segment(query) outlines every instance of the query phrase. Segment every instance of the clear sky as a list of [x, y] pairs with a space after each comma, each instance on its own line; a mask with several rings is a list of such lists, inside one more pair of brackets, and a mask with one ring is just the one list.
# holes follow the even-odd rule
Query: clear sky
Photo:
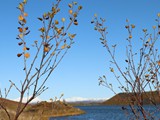
[[[93, 30], [94, 26], [90, 24], [94, 14], [96, 13], [100, 16], [106, 19], [106, 24], [108, 27], [108, 39], [111, 44], [118, 43], [118, 47], [117, 58], [119, 59], [119, 63], [123, 65], [124, 60], [125, 56], [125, 40], [127, 36], [127, 32], [124, 27], [126, 18], [130, 19], [130, 22], [136, 25], [134, 33], [135, 37], [133, 38], [135, 41], [134, 43], [137, 47], [139, 44], [139, 38], [142, 37], [142, 28], [148, 28], [152, 33], [152, 26], [155, 25], [155, 19], [160, 11], [160, 0], [77, 0], [78, 3], [83, 6], [83, 8], [78, 18], [79, 26], [71, 28], [77, 35], [75, 39], [75, 43], [61, 63], [49, 79], [46, 84], [49, 88], [46, 92], [41, 95], [40, 98], [46, 100], [51, 98], [57, 97], [64, 93], [64, 98], [76, 97], [95, 98], [108, 98], [114, 95], [112, 92], [106, 88], [98, 86], [98, 78], [104, 74], [106, 74], [114, 84], [114, 79], [108, 70], [110, 57], [100, 43], [99, 38], [99, 34]], [[23, 78], [20, 68], [23, 63], [18, 59], [16, 55], [21, 49], [17, 44], [16, 36], [18, 33], [17, 26], [18, 28], [18, 18], [19, 12], [16, 8], [21, 0], [2, 0], [0, 6], [0, 41], [1, 39], [0, 48], [0, 87], [3, 91], [4, 87], [10, 86], [8, 80], [12, 80], [17, 83]], [[31, 31], [31, 40], [39, 39], [37, 37], [40, 33], [37, 32], [40, 26], [40, 22], [36, 19], [39, 17], [46, 11], [50, 10], [51, 5], [54, 0], [28, 0], [28, 3], [26, 7], [26, 12], [28, 12], [28, 25]], [[61, 17], [68, 13], [68, 8], [67, 4], [73, 0], [63, 0], [60, 6], [61, 10]], [[14, 99], [18, 97], [18, 95], [15, 91], [14, 88], [8, 98]], [[116, 83], [113, 85], [116, 86]]]

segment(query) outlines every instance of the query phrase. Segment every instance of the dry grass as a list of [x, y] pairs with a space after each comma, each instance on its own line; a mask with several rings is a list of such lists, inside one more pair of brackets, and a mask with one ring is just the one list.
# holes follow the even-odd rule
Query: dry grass
[[[75, 108], [70, 105], [67, 104], [60, 101], [56, 101], [58, 102], [51, 102], [53, 103], [46, 102], [42, 102], [32, 105], [27, 106], [26, 108], [19, 118], [19, 120], [48, 120], [49, 117], [66, 116], [84, 114], [85, 112], [79, 109]], [[18, 103], [13, 101], [2, 99], [0, 99], [1, 100], [0, 102], [4, 102], [3, 103], [8, 110], [11, 116], [12, 119], [15, 113], [16, 107]], [[1, 109], [0, 110], [0, 120], [8, 120], [6, 113]]]
[[[108, 100], [102, 103], [105, 105], [127, 105], [131, 102], [130, 99], [131, 96], [135, 96], [134, 95], [133, 93], [120, 93], [114, 96]], [[157, 92], [146, 92], [142, 94], [143, 96], [143, 103], [147, 105], [150, 104], [154, 103], [156, 104], [160, 104], [160, 102], [159, 93]], [[150, 101], [152, 100], [152, 102]], [[151, 100], [150, 99], [151, 97]]]

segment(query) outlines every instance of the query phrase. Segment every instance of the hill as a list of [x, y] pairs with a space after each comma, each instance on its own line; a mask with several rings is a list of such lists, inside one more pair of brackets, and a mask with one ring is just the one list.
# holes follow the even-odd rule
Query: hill
[[99, 105], [103, 102], [107, 100], [107, 98], [89, 98], [75, 97], [71, 97], [73, 98], [69, 98], [65, 99], [66, 103], [71, 104], [73, 106], [86, 106]]
[[[48, 120], [49, 117], [66, 116], [82, 114], [86, 113], [85, 112], [77, 108], [72, 107], [72, 106], [62, 102], [61, 101], [51, 102], [42, 101], [42, 102], [34, 104], [29, 104], [24, 111], [20, 117], [20, 119], [18, 120], [26, 120], [26, 118], [29, 119], [36, 120], [40, 118], [42, 119], [40, 120]], [[5, 99], [0, 98], [0, 103], [6, 106], [7, 110], [9, 110], [9, 112], [11, 115], [12, 118], [13, 116], [14, 115], [16, 110], [16, 107], [18, 104], [19, 103], [11, 100]], [[1, 120], [7, 120], [7, 116], [6, 115], [2, 109], [0, 109], [0, 116]]]
[[[127, 105], [131, 102], [130, 97], [131, 96], [133, 96], [133, 93], [120, 93], [107, 100], [102, 103], [104, 105]], [[157, 92], [144, 92], [146, 93], [142, 93], [143, 97], [143, 101], [145, 105], [152, 104], [151, 99], [150, 101], [150, 97], [154, 103], [159, 104], [160, 104], [160, 100], [159, 93]], [[134, 100], [134, 97], [133, 98]]]

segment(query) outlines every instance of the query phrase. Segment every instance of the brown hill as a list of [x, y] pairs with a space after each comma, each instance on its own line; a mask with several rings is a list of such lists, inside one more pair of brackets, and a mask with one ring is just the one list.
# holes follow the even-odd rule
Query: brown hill
[[[135, 95], [132, 93], [120, 93], [116, 95], [102, 103], [104, 105], [128, 105], [131, 101], [130, 97]], [[160, 104], [160, 97], [158, 92], [144, 92], [146, 93], [142, 93], [143, 99], [143, 103], [147, 105], [148, 104], [154, 104], [152, 103]], [[134, 99], [134, 98], [135, 97], [131, 98]]]
[[[66, 116], [73, 115], [84, 114], [85, 112], [77, 108], [72, 107], [72, 106], [67, 104], [60, 101], [52, 102], [48, 102], [44, 101], [42, 102], [28, 105], [20, 117], [20, 119], [18, 120], [26, 120], [27, 117], [27, 119], [38, 120], [40, 117], [41, 119], [39, 120], [48, 120], [49, 117]], [[0, 98], [0, 103], [4, 105], [7, 109], [11, 115], [12, 119], [15, 113], [16, 109], [16, 107], [18, 104], [19, 103], [11, 100], [5, 99]], [[4, 111], [0, 108], [0, 119], [3, 120], [7, 120], [7, 117]]]

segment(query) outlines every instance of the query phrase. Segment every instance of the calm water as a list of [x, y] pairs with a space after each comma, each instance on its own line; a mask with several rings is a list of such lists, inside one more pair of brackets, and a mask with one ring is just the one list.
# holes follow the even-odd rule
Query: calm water
[[[50, 118], [50, 120], [132, 120], [129, 118], [134, 118], [130, 116], [132, 116], [132, 114], [128, 115], [128, 117], [126, 116], [124, 111], [122, 111], [121, 106], [79, 106], [81, 107], [77, 107], [79, 108], [87, 112], [86, 113], [86, 114], [76, 116], [60, 117], [54, 118]], [[156, 113], [154, 114], [156, 114], [156, 118], [153, 119], [155, 120], [160, 120], [159, 117], [160, 119], [160, 113], [158, 112]], [[147, 109], [151, 111], [153, 111], [153, 107], [151, 106], [147, 106]], [[152, 120], [150, 117], [149, 120]], [[129, 113], [131, 113], [130, 111]]]

